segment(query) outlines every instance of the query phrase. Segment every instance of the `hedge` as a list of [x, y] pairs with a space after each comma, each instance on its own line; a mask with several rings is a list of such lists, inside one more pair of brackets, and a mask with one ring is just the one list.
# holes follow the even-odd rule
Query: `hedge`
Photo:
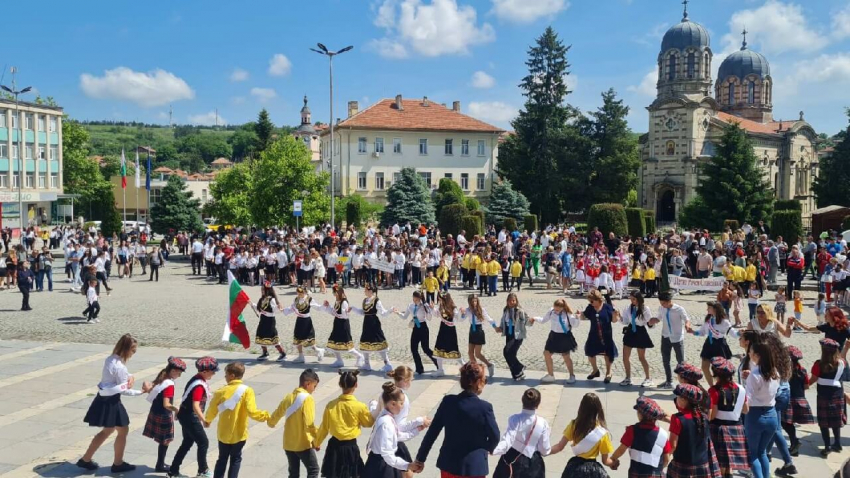
[[646, 224], [644, 211], [638, 208], [626, 208], [625, 210], [627, 219], [628, 233], [632, 238], [643, 237], [646, 235]]
[[626, 235], [628, 231], [628, 226], [625, 209], [621, 204], [611, 203], [601, 203], [592, 205], [589, 211], [587, 222], [589, 231], [591, 231], [597, 226], [605, 238], [612, 231], [617, 237]]
[[470, 213], [463, 204], [449, 204], [442, 208], [439, 219], [439, 224], [442, 234], [451, 234], [455, 236], [463, 229], [462, 224], [462, 219]]
[[793, 210], [797, 210], [802, 211], [802, 205], [798, 200], [790, 199], [788, 200], [776, 200], [774, 203], [774, 210], [777, 211]]
[[470, 215], [463, 216], [461, 223], [461, 228], [466, 231], [466, 235], [471, 238], [475, 235], [483, 235], [482, 223], [481, 219], [478, 215]]
[[477, 199], [470, 197], [468, 197], [464, 199], [464, 204], [469, 211], [476, 211], [480, 210], [480, 203]]
[[850, 229], [850, 215], [847, 216], [846, 215], [842, 222], [842, 231]]
[[508, 232], [512, 232], [517, 230], [518, 229], [516, 219], [512, 218], [506, 218], [503, 222], [503, 226]]
[[523, 225], [524, 229], [531, 233], [538, 230], [538, 223], [536, 215], [526, 215], [523, 220]]
[[655, 216], [655, 212], [651, 210], [644, 210], [643, 215], [644, 213], [644, 217], [645, 229], [647, 234], [654, 233], [657, 231], [656, 227]]
[[729, 228], [734, 232], [740, 229], [740, 225], [738, 221], [733, 219], [728, 219], [724, 221], [724, 229], [728, 227]]
[[774, 237], [781, 236], [787, 241], [792, 243], [803, 234], [801, 210], [780, 210], [774, 212], [772, 218], [772, 228], [771, 232]]
[[346, 219], [347, 225], [351, 226], [352, 225], [356, 227], [360, 225], [362, 220], [360, 203], [356, 201], [351, 201], [346, 204]]

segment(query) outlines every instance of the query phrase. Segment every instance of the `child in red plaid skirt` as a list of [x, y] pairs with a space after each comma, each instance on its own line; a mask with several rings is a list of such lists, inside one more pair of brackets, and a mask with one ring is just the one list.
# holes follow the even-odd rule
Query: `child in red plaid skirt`
[[710, 398], [711, 407], [709, 415], [709, 429], [712, 443], [721, 473], [725, 477], [731, 477], [734, 470], [749, 470], [748, 451], [741, 415], [749, 411], [744, 388], [734, 383], [733, 377], [736, 367], [723, 357], [716, 357], [711, 360], [710, 364], [715, 383], [708, 391]]
[[151, 403], [150, 411], [144, 428], [143, 435], [152, 439], [159, 444], [155, 471], [161, 473], [169, 471], [169, 467], [165, 463], [165, 456], [169, 445], [174, 439], [174, 413], [178, 410], [173, 401], [175, 388], [174, 381], [181, 376], [186, 369], [186, 363], [177, 357], [169, 357], [167, 365], [158, 375], [152, 384], [153, 386], [146, 399]]
[[788, 405], [781, 415], [781, 426], [788, 435], [791, 443], [789, 449], [791, 456], [798, 457], [801, 443], [796, 434], [795, 424], [814, 424], [815, 420], [810, 405], [805, 396], [805, 392], [809, 387], [809, 377], [805, 368], [799, 362], [803, 358], [801, 350], [794, 346], [787, 346], [792, 362], [792, 374], [789, 380], [790, 392], [790, 400]]
[[[821, 339], [822, 358], [816, 361], [812, 368], [812, 376], [809, 380], [809, 384], [817, 383], [817, 419], [822, 435], [824, 443], [824, 448], [821, 452], [821, 457], [827, 457], [830, 452], [841, 452], [840, 433], [841, 428], [847, 421], [842, 382], [850, 379], [850, 372], [844, 360], [839, 358], [840, 347], [838, 343], [831, 339]], [[834, 442], [830, 447], [830, 428], [834, 435]]]
[[701, 405], [704, 399], [704, 393], [699, 387], [688, 384], [679, 384], [675, 389], [677, 413], [672, 416], [670, 422], [670, 439], [673, 449], [673, 458], [668, 467], [667, 478], [721, 478], [719, 467], [711, 443], [707, 416]]

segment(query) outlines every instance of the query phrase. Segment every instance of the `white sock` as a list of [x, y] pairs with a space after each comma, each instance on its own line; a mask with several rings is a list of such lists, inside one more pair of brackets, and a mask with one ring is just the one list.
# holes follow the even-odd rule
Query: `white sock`
[[343, 360], [341, 352], [335, 351], [333, 352], [338, 362], [343, 362]]
[[357, 357], [357, 359], [361, 361], [364, 360], [364, 356], [361, 352], [356, 349], [352, 349], [348, 351], [356, 357]]
[[379, 352], [383, 360], [386, 365], [390, 365], [390, 362], [387, 350], [383, 350]]
[[436, 363], [437, 361], [437, 366], [438, 370], [443, 370], [443, 359], [438, 357], [435, 357]]

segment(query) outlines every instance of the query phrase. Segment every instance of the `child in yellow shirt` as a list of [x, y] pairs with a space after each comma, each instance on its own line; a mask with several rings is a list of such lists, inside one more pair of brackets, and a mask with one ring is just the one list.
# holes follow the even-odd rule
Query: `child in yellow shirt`
[[512, 259], [510, 266], [510, 273], [511, 279], [510, 283], [509, 292], [512, 292], [515, 283], [519, 292], [521, 290], [522, 274], [522, 265], [520, 261], [516, 259]]
[[646, 298], [652, 297], [655, 292], [656, 287], [656, 273], [653, 262], [648, 262], [645, 267], [643, 275], [644, 286], [646, 291]]
[[439, 287], [441, 291], [448, 291], [450, 287], [449, 286], [449, 269], [446, 265], [445, 260], [441, 260], [440, 264], [436, 272], [436, 277], [439, 283]]
[[493, 253], [487, 267], [488, 291], [488, 296], [496, 296], [498, 285], [497, 287], [498, 276], [501, 270], [501, 266], [498, 261], [495, 253]]
[[364, 466], [356, 439], [361, 433], [361, 427], [373, 427], [374, 419], [366, 404], [357, 400], [353, 394], [357, 387], [357, 378], [359, 371], [340, 370], [339, 386], [342, 390], [342, 395], [328, 403], [324, 411], [322, 421], [315, 440], [315, 449], [319, 448], [327, 435], [331, 435], [323, 460], [322, 469], [323, 476], [336, 477], [360, 476]]
[[257, 410], [254, 391], [242, 382], [245, 370], [244, 364], [237, 361], [227, 365], [225, 369], [225, 378], [228, 384], [215, 391], [206, 412], [205, 418], [207, 426], [220, 414], [217, 432], [219, 443], [219, 455], [214, 468], [214, 477], [224, 477], [229, 460], [230, 466], [229, 478], [235, 478], [238, 474], [242, 459], [242, 450], [248, 438], [248, 418], [261, 422], [266, 422], [270, 416], [267, 410]]
[[427, 271], [427, 277], [423, 281], [423, 286], [426, 291], [426, 303], [431, 304], [435, 303], [435, 294], [440, 285], [438, 279], [434, 277], [434, 271]]
[[[576, 456], [569, 461], [562, 476], [576, 476], [580, 475], [601, 476], [608, 476], [602, 465], [611, 467], [614, 463], [610, 456], [615, 451], [606, 424], [604, 410], [600, 400], [595, 393], [587, 393], [581, 401], [576, 419], [570, 422], [559, 442], [551, 448], [551, 455], [558, 453], [569, 444], [573, 447], [573, 452]], [[601, 455], [602, 460], [601, 464], [594, 460]]]
[[477, 272], [478, 276], [478, 285], [479, 297], [487, 292], [488, 284], [488, 277], [489, 265], [490, 261], [489, 256], [482, 256], [482, 258], [478, 264]]
[[283, 447], [288, 460], [290, 476], [299, 476], [300, 464], [303, 462], [309, 476], [318, 475], [319, 467], [314, 445], [317, 429], [314, 422], [315, 416], [315, 402], [312, 395], [319, 383], [319, 376], [311, 369], [306, 369], [301, 374], [299, 380], [299, 387], [285, 397], [271, 416], [266, 424], [273, 429], [280, 420], [284, 419]]

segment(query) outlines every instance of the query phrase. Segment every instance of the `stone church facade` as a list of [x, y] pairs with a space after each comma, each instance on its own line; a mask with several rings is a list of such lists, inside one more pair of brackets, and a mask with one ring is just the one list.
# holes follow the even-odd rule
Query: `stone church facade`
[[702, 26], [690, 20], [686, 9], [682, 21], [665, 32], [657, 61], [658, 67], [657, 97], [649, 107], [649, 132], [641, 137], [641, 152], [642, 164], [639, 174], [638, 200], [642, 208], [656, 211], [656, 221], [661, 225], [675, 222], [681, 209], [696, 195], [696, 189], [703, 179], [700, 175], [700, 167], [711, 159], [720, 143], [724, 128], [731, 123], [738, 123], [748, 134], [765, 177], [773, 188], [777, 199], [796, 199], [802, 203], [803, 218], [808, 218], [815, 205], [811, 185], [818, 172], [815, 130], [804, 119], [803, 112], [794, 120], [775, 120], [772, 115], [773, 97], [773, 82], [768, 61], [764, 56], [748, 48], [745, 31], [741, 49], [725, 58], [719, 68], [717, 81], [712, 81], [712, 53], [708, 31]]

